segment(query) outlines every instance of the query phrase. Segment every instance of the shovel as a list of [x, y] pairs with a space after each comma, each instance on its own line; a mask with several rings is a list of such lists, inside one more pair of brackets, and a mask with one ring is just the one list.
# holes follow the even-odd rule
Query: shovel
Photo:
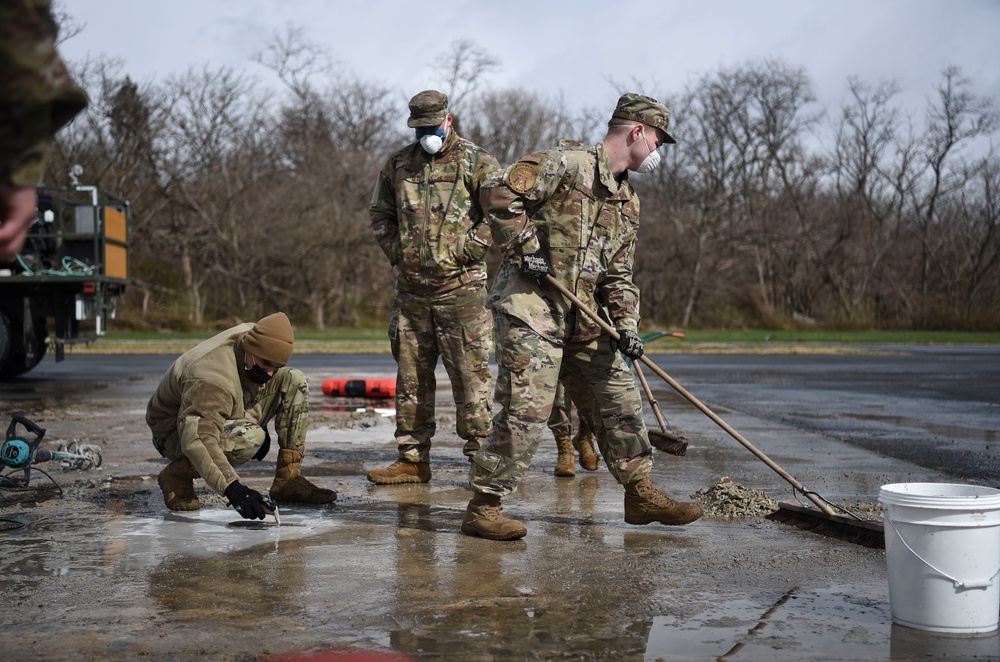
[[644, 392], [657, 420], [660, 431], [648, 430], [649, 442], [657, 449], [667, 453], [679, 456], [685, 455], [689, 443], [687, 438], [667, 430], [667, 424], [656, 400], [653, 395], [640, 365], [635, 362], [631, 362], [634, 368]]
[[[811, 491], [785, 471], [654, 363], [647, 355], [638, 358], [680, 394], [793, 487], [798, 492], [811, 501], [821, 512], [815, 513], [808, 509], [780, 504], [778, 514], [785, 510], [785, 518], [778, 518], [796, 526], [804, 520], [811, 530], [861, 544], [878, 543], [877, 535], [881, 527], [854, 517], [857, 522], [835, 513], [827, 501], [815, 492]], [[549, 273], [545, 278], [548, 283], [562, 294], [615, 340], [621, 340], [615, 329]]]

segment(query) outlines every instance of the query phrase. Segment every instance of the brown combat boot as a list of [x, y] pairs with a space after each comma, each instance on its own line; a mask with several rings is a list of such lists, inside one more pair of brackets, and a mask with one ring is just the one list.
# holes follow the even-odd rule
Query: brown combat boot
[[674, 501], [659, 492], [652, 484], [647, 476], [636, 482], [625, 485], [625, 495], [624, 499], [625, 521], [630, 524], [644, 525], [653, 522], [657, 522], [667, 525], [684, 525], [699, 519], [702, 515], [702, 510], [697, 504]]
[[493, 495], [477, 492], [468, 505], [461, 529], [464, 534], [494, 540], [515, 540], [525, 537], [527, 529], [523, 522], [518, 521], [508, 518], [501, 513], [500, 497]]
[[165, 505], [172, 511], [192, 511], [200, 509], [200, 503], [194, 490], [193, 480], [199, 476], [188, 458], [185, 456], [168, 464], [160, 473], [158, 477], [158, 483], [163, 493]]
[[558, 477], [571, 477], [575, 476], [575, 457], [571, 437], [565, 437], [556, 439], [558, 456], [554, 472], [554, 475]]
[[415, 463], [404, 459], [399, 459], [388, 467], [383, 469], [375, 469], [368, 472], [367, 479], [376, 484], [385, 485], [409, 483], [428, 483], [431, 478], [431, 472], [429, 462], [419, 462]]
[[579, 454], [579, 461], [582, 468], [588, 471], [596, 471], [599, 466], [599, 457], [595, 450], [593, 433], [581, 422], [579, 430], [573, 440], [573, 446]]
[[277, 502], [284, 503], [327, 504], [335, 501], [337, 496], [335, 491], [319, 487], [313, 484], [301, 475], [301, 463], [303, 456], [302, 452], [289, 449], [279, 449], [275, 477], [269, 492], [270, 496]]

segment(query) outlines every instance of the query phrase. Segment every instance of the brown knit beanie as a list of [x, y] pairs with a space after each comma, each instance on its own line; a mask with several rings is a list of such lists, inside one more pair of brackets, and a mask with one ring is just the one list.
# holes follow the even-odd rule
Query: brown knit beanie
[[253, 329], [247, 332], [243, 344], [244, 350], [262, 359], [282, 366], [288, 363], [293, 351], [294, 337], [293, 330], [287, 317], [282, 311], [263, 318], [255, 324]]

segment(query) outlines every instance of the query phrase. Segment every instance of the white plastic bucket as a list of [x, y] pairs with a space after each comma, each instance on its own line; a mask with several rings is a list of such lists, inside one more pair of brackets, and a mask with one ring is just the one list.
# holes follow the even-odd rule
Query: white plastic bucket
[[959, 484], [905, 483], [885, 485], [880, 488], [879, 499], [883, 506], [890, 605], [893, 623], [928, 631], [951, 633], [984, 633], [996, 630], [1000, 621], [1000, 489]]

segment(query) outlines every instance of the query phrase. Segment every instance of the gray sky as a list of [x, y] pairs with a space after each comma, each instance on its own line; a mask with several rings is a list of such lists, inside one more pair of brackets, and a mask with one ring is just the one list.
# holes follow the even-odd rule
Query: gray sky
[[612, 108], [618, 93], [609, 80], [626, 85], [639, 80], [645, 89], [631, 88], [656, 96], [678, 91], [700, 74], [771, 57], [806, 69], [821, 103], [834, 109], [845, 97], [847, 76], [855, 75], [871, 83], [895, 77], [904, 91], [897, 99], [915, 119], [919, 119], [944, 67], [955, 64], [974, 82], [976, 91], [1000, 101], [1000, 0], [696, 0], [622, 0], [618, 2], [535, 0], [413, 2], [401, 0], [338, 1], [334, 0], [64, 0], [62, 6], [84, 29], [60, 47], [66, 59], [77, 62], [100, 53], [122, 59], [124, 72], [141, 82], [159, 80], [192, 67], [234, 67], [270, 84], [274, 77], [251, 59], [277, 31], [283, 33], [289, 24], [304, 29], [307, 40], [325, 46], [332, 60], [362, 79], [398, 88], [402, 99], [421, 89], [442, 86], [433, 76], [432, 61], [457, 39], [472, 39], [500, 60], [501, 67], [487, 81], [494, 87], [520, 87], [546, 94], [562, 93], [572, 108]]

